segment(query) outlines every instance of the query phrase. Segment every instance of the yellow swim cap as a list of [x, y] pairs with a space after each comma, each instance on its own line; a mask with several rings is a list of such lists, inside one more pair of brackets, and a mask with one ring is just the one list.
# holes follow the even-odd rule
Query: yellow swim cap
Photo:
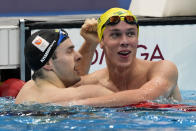
[[103, 14], [99, 17], [98, 22], [97, 31], [100, 42], [101, 41], [103, 34], [104, 29], [105, 31], [105, 27], [102, 29], [103, 26], [107, 21], [110, 17], [115, 16], [126, 16], [130, 15], [128, 16], [133, 16], [135, 19], [137, 23], [137, 20], [135, 16], [128, 10], [126, 10], [122, 8], [112, 8], [108, 10]]

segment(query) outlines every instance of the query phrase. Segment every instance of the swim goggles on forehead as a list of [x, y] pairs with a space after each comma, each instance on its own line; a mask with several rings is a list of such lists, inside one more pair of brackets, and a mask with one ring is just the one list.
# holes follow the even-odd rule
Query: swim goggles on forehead
[[62, 30], [60, 30], [59, 33], [59, 38], [57, 44], [58, 47], [62, 41], [68, 38], [69, 38], [68, 33], [66, 31]]
[[105, 27], [107, 25], [114, 25], [118, 24], [121, 20], [124, 20], [126, 23], [131, 24], [136, 24], [138, 27], [138, 24], [136, 20], [133, 16], [114, 16], [110, 17], [102, 27], [102, 30], [104, 26]]

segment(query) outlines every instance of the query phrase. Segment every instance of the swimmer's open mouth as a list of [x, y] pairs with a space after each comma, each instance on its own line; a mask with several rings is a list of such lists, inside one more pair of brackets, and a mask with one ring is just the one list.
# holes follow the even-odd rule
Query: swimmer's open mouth
[[119, 55], [126, 56], [130, 54], [132, 52], [128, 50], [125, 51], [119, 51], [118, 53]]

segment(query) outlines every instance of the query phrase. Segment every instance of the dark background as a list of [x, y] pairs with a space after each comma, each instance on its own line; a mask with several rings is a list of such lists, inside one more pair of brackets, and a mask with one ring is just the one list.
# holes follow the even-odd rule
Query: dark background
[[51, 15], [57, 15], [76, 14], [90, 14], [101, 13], [112, 7], [119, 7], [127, 9], [129, 8], [131, 1], [132, 0], [2, 0], [0, 6], [0, 16], [32, 16]]

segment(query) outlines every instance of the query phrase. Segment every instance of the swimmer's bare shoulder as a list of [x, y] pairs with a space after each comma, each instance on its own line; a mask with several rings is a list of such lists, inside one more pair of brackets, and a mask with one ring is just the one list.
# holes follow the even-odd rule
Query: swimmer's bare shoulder
[[164, 81], [168, 89], [168, 91], [165, 95], [168, 97], [172, 97], [177, 100], [181, 100], [181, 97], [179, 89], [177, 83], [178, 75], [178, 71], [176, 65], [170, 61], [166, 60], [160, 60], [162, 61], [152, 62], [153, 63], [149, 69], [148, 74], [148, 79], [161, 78], [162, 81]]
[[24, 102], [22, 101], [25, 100], [31, 101], [32, 98], [34, 98], [30, 96], [34, 96], [33, 86], [34, 87], [35, 86], [35, 82], [33, 80], [29, 80], [31, 81], [26, 82], [22, 88], [21, 89], [16, 98], [15, 102], [16, 104]]

